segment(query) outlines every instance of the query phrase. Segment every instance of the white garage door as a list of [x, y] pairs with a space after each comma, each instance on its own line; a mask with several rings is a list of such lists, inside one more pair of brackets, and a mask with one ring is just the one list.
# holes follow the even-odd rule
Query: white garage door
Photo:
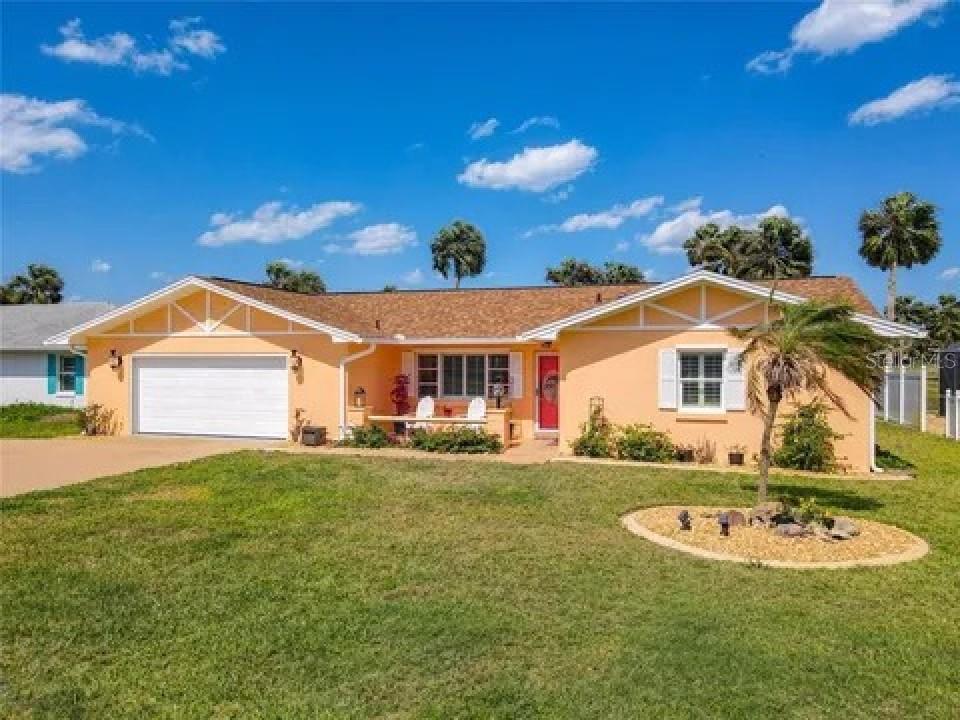
[[288, 370], [285, 356], [225, 356], [167, 357], [134, 357], [134, 388], [133, 392], [135, 432], [152, 433], [277, 438], [285, 439], [287, 435], [288, 403]]

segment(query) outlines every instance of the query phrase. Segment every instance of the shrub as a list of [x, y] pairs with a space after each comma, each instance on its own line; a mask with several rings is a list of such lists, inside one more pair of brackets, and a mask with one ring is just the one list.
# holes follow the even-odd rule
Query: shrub
[[467, 427], [430, 431], [420, 429], [414, 430], [410, 437], [410, 445], [414, 448], [430, 452], [474, 454], [497, 453], [502, 452], [503, 446], [499, 437], [489, 433], [482, 429], [475, 429]]
[[836, 470], [838, 466], [834, 448], [834, 441], [841, 438], [829, 425], [826, 405], [818, 400], [807, 404], [798, 405], [795, 412], [786, 419], [781, 428], [781, 446], [774, 454], [773, 461], [776, 466], [794, 469], [824, 472]]
[[659, 431], [648, 425], [642, 424], [631, 424], [621, 428], [614, 442], [616, 450], [617, 457], [621, 459], [656, 462], [669, 462], [675, 459], [676, 448], [667, 433]]
[[338, 445], [345, 447], [366, 448], [372, 448], [376, 449], [386, 447], [390, 445], [391, 441], [390, 437], [384, 429], [378, 426], [373, 425], [366, 427], [356, 427], [351, 430], [349, 436], [340, 441]]
[[606, 420], [599, 409], [593, 409], [591, 413], [589, 420], [581, 426], [579, 436], [571, 442], [571, 447], [575, 455], [598, 458], [614, 458], [616, 450], [615, 439], [616, 428]]

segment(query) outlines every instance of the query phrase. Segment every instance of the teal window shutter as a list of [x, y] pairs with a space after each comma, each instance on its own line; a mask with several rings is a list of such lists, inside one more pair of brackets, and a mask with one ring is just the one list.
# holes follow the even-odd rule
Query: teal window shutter
[[57, 355], [51, 353], [47, 355], [47, 391], [49, 395], [55, 395], [57, 391], [57, 370], [58, 360]]
[[83, 395], [85, 390], [85, 357], [81, 356], [77, 356], [76, 363], [75, 392], [78, 395]]

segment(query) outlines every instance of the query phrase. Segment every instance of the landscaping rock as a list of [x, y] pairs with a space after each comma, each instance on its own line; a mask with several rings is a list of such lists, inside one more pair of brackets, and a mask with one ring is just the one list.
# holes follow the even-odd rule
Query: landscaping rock
[[740, 512], [735, 510], [731, 510], [727, 512], [729, 525], [733, 527], [746, 525], [746, 516]]
[[749, 521], [751, 525], [770, 526], [773, 522], [774, 517], [783, 512], [783, 505], [779, 502], [766, 502], [756, 506], [749, 512]]
[[775, 532], [778, 536], [785, 537], [803, 537], [811, 533], [810, 529], [803, 525], [795, 523], [784, 523], [776, 526]]
[[834, 529], [831, 529], [829, 533], [831, 539], [836, 540], [850, 540], [853, 536], [848, 533]]
[[852, 537], [859, 534], [859, 527], [850, 518], [844, 517], [835, 517], [833, 523], [831, 530], [835, 533], [840, 533]]

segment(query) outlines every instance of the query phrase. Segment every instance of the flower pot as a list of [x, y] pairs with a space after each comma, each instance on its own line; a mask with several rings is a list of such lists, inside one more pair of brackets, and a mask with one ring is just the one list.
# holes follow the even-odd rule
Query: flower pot
[[743, 452], [728, 452], [728, 463], [731, 465], [741, 466], [744, 465], [744, 460], [745, 460]]

